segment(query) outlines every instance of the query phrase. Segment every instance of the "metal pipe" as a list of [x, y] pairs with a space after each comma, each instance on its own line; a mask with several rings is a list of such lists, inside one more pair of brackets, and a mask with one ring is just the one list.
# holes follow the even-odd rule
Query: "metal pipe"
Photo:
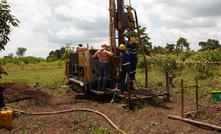
[[117, 7], [118, 19], [117, 17], [118, 21], [117, 24], [118, 22], [118, 48], [120, 45], [121, 44], [125, 43], [124, 42], [124, 31], [126, 30], [122, 29], [122, 25], [121, 27], [122, 23], [122, 14], [124, 11], [124, 0], [118, 0], [117, 3]]
[[130, 83], [130, 75], [131, 74], [127, 73], [127, 81], [126, 85], [128, 93], [128, 101], [129, 109], [132, 110], [131, 100], [131, 96]]
[[84, 86], [84, 83], [81, 81], [76, 80], [72, 78], [67, 79], [71, 82], [76, 83], [74, 84], [79, 84], [80, 86]]
[[115, 17], [116, 13], [116, 5], [115, 0], [113, 0], [113, 21], [114, 19], [113, 23], [114, 22], [113, 26], [114, 32], [114, 54], [116, 57], [116, 30], [114, 26], [116, 22], [115, 18], [116, 20], [116, 15]]
[[167, 97], [167, 101], [170, 101], [169, 92], [169, 83], [168, 79], [169, 75], [168, 77], [168, 72], [166, 72], [166, 92], [168, 93]]

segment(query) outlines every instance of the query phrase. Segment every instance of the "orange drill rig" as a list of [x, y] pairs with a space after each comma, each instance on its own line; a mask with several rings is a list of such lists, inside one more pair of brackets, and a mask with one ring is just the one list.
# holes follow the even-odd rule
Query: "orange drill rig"
[[[119, 70], [118, 72], [119, 64], [119, 49], [118, 51], [119, 46], [125, 42], [124, 35], [126, 30], [133, 30], [137, 29], [138, 36], [140, 45], [143, 52], [144, 58], [145, 56], [140, 35], [139, 27], [137, 17], [136, 11], [131, 7], [131, 3], [128, 7], [124, 5], [124, 0], [109, 0], [110, 25], [109, 29], [110, 33], [110, 47], [107, 49], [114, 54], [114, 58], [110, 56], [109, 72], [107, 88], [114, 89], [114, 85], [119, 82]], [[89, 49], [89, 47], [84, 47], [80, 44], [76, 52], [70, 54], [70, 60], [66, 62], [66, 67], [65, 74], [68, 78], [68, 81], [71, 88], [77, 92], [83, 92], [83, 93], [92, 91], [97, 89], [100, 73], [99, 68], [99, 60], [93, 58], [93, 54], [98, 50], [93, 49]], [[146, 75], [146, 82], [145, 89], [147, 86], [147, 64], [145, 59], [144, 59], [146, 67], [145, 69]], [[118, 36], [115, 34], [118, 33]]]

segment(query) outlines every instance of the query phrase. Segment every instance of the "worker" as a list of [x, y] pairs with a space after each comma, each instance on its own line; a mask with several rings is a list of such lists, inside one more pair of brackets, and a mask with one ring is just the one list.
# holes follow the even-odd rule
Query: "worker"
[[0, 111], [3, 109], [7, 109], [4, 102], [4, 98], [2, 93], [5, 88], [5, 85], [4, 85], [0, 83]]
[[98, 85], [98, 90], [102, 90], [103, 91], [107, 90], [106, 87], [107, 83], [107, 79], [109, 70], [109, 64], [108, 57], [114, 56], [112, 55], [114, 54], [108, 51], [107, 50], [107, 44], [102, 44], [101, 49], [97, 51], [96, 52], [93, 56], [94, 58], [98, 58], [100, 62], [100, 75]]
[[126, 75], [130, 70], [130, 57], [129, 53], [125, 51], [125, 45], [123, 44], [121, 44], [119, 48], [120, 50], [119, 59], [120, 57], [120, 68], [119, 66], [120, 70], [120, 77], [121, 89], [121, 93], [124, 94], [125, 86], [125, 81]]
[[128, 50], [130, 57], [130, 70], [131, 68], [130, 73], [130, 78], [131, 82], [130, 83], [131, 89], [134, 89], [133, 85], [133, 81], [135, 78], [136, 71], [137, 61], [137, 45], [135, 37], [130, 38], [126, 35], [125, 35], [128, 39], [128, 40], [130, 43], [125, 46], [129, 49]]

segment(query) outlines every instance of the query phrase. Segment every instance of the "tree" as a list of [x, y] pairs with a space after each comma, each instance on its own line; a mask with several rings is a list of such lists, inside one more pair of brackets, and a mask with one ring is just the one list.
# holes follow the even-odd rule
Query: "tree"
[[16, 55], [20, 57], [20, 56], [23, 57], [25, 53], [27, 50], [27, 48], [19, 47], [18, 47], [16, 53]]
[[55, 50], [55, 55], [57, 59], [60, 59], [61, 55], [60, 57], [60, 50], [56, 49], [58, 50]]
[[54, 56], [55, 54], [54, 50], [53, 52], [52, 50], [49, 54], [49, 56]]
[[[144, 49], [146, 55], [150, 55], [150, 54], [152, 47], [152, 43], [148, 41], [151, 39], [149, 38], [147, 33], [145, 33], [146, 27], [144, 27], [140, 29], [140, 34], [142, 42]], [[127, 30], [126, 35], [130, 37], [135, 37], [137, 41], [138, 42], [139, 42], [138, 35], [138, 33], [134, 31], [128, 31]], [[137, 53], [140, 54], [142, 53], [140, 45], [137, 45]], [[129, 44], [128, 40], [127, 42], [126, 40], [126, 44]]]
[[60, 56], [62, 57], [65, 53], [65, 47], [61, 47], [60, 50]]
[[[69, 59], [70, 53], [74, 52], [75, 47], [74, 46], [73, 48], [71, 43], [66, 43], [64, 47], [62, 47], [60, 51], [62, 52], [60, 52], [61, 56], [61, 59], [66, 60], [64, 59]], [[62, 51], [65, 50], [64, 52]], [[66, 49], [63, 49], [64, 48]]]
[[153, 53], [156, 53], [165, 54], [165, 48], [164, 48], [160, 46], [154, 46], [153, 51], [152, 49]]
[[184, 48], [186, 48], [186, 51], [190, 51], [189, 44], [185, 38], [182, 37], [181, 36], [177, 42], [176, 47], [175, 49], [177, 53], [178, 52], [184, 51]]
[[13, 55], [15, 54], [11, 53], [8, 55], [8, 57], [13, 58]]
[[49, 56], [47, 56], [46, 61], [49, 62], [55, 61], [60, 59], [64, 60], [69, 59], [70, 53], [74, 52], [75, 47], [74, 46], [73, 48], [71, 43], [67, 43], [59, 49], [54, 50], [56, 51], [51, 51], [49, 54]]
[[218, 40], [212, 39], [208, 39], [207, 42], [202, 42], [204, 41], [199, 42], [199, 46], [201, 46], [201, 49], [199, 51], [213, 50], [221, 48], [221, 45], [220, 45]]
[[15, 54], [11, 53], [7, 56], [4, 56], [4, 58], [13, 58], [13, 55]]
[[[10, 11], [10, 6], [8, 5], [6, 0], [1, 0], [0, 7], [0, 51], [3, 50], [5, 50], [5, 47], [8, 42], [9, 41], [10, 41], [9, 37], [8, 37], [10, 34], [12, 30], [11, 26], [16, 27], [18, 27], [19, 20], [14, 16], [10, 14], [11, 10]], [[0, 75], [3, 74], [7, 74], [1, 66], [0, 64]], [[1, 75], [0, 77], [1, 79]]]
[[175, 45], [173, 44], [168, 44], [168, 42], [165, 48], [166, 53], [170, 53], [175, 51]]
[[11, 10], [10, 11], [10, 6], [8, 5], [6, 0], [1, 0], [0, 7], [0, 50], [5, 50], [5, 47], [9, 40], [10, 42], [10, 39], [8, 37], [10, 34], [12, 30], [11, 26], [18, 27], [19, 20], [13, 15], [10, 14]]

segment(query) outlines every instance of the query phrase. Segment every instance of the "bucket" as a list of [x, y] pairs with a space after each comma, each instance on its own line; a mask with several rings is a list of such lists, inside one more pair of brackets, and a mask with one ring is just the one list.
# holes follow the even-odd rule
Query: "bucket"
[[221, 100], [221, 91], [212, 91], [211, 94], [212, 94], [213, 100]]
[[2, 109], [0, 112], [0, 128], [11, 128], [12, 126], [12, 111], [7, 109]]

